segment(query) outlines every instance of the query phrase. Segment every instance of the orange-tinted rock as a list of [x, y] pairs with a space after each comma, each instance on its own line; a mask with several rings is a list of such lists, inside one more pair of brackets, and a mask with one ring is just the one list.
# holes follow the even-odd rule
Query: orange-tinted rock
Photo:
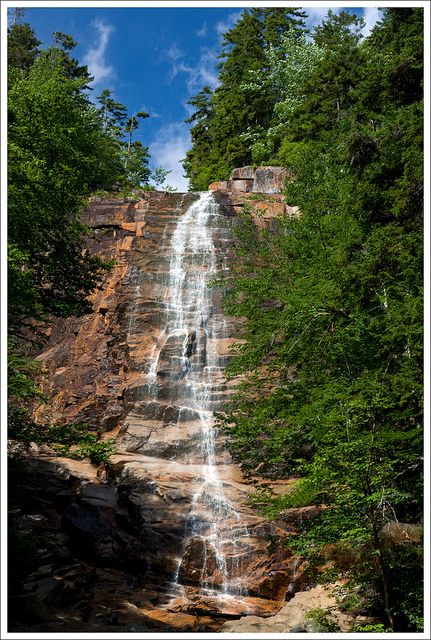
[[225, 594], [211, 595], [194, 594], [190, 588], [186, 586], [186, 592], [184, 597], [178, 598], [169, 604], [168, 610], [175, 613], [179, 612], [197, 615], [207, 614], [215, 617], [234, 618], [238, 618], [241, 616], [258, 615], [264, 617], [268, 617], [273, 615], [281, 609], [283, 605], [283, 601], [277, 601], [246, 596]]
[[228, 181], [216, 181], [209, 184], [208, 188], [210, 191], [227, 190], [228, 186]]

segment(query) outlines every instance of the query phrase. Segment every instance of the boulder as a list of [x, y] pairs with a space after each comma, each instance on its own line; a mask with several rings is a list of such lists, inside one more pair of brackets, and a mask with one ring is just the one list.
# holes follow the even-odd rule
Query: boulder
[[258, 557], [255, 562], [248, 567], [246, 574], [246, 581], [249, 594], [259, 597], [274, 600], [284, 600], [291, 580], [296, 570], [295, 563], [296, 558], [292, 558], [289, 552], [280, 548], [277, 552], [269, 556]]
[[307, 612], [311, 609], [319, 608], [328, 611], [330, 618], [339, 628], [343, 632], [351, 632], [356, 617], [348, 613], [344, 613], [338, 610], [335, 596], [333, 591], [336, 584], [332, 585], [319, 585], [309, 590], [298, 594], [292, 599], [275, 615], [266, 619], [258, 615], [252, 615], [240, 619], [226, 622], [221, 628], [221, 632], [236, 634], [240, 632], [245, 634], [260, 633], [276, 634], [295, 633], [316, 633], [311, 624], [312, 621], [307, 618]]
[[230, 187], [233, 192], [252, 192], [254, 183], [253, 179], [236, 179], [230, 181]]
[[284, 167], [266, 166], [262, 166], [257, 168], [256, 168], [254, 176], [253, 193], [268, 193], [266, 194], [280, 193], [284, 186], [285, 179], [289, 177], [289, 173]]
[[206, 581], [211, 578], [217, 568], [217, 561], [215, 549], [208, 541], [199, 537], [194, 537], [189, 540], [185, 549], [181, 563], [178, 578], [180, 583], [195, 583], [199, 585], [202, 581]]
[[240, 180], [249, 179], [253, 180], [254, 176], [254, 170], [252, 166], [244, 166], [246, 167], [239, 168], [235, 168], [232, 172], [230, 178], [232, 180]]
[[392, 521], [386, 523], [380, 532], [381, 538], [386, 545], [391, 546], [396, 546], [408, 543], [414, 543], [419, 544], [421, 541], [423, 533], [422, 526], [413, 524]]
[[228, 189], [228, 181], [217, 181], [210, 183], [208, 187], [208, 190], [213, 191], [218, 191], [222, 190], [224, 191]]

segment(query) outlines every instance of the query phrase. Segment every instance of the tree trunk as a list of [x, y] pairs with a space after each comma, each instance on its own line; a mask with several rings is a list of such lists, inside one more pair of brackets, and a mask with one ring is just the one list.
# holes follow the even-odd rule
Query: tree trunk
[[389, 584], [386, 567], [383, 556], [383, 551], [378, 532], [377, 527], [374, 520], [372, 525], [373, 531], [374, 547], [378, 554], [379, 568], [382, 581], [383, 588], [384, 606], [388, 622], [393, 631], [394, 628], [394, 620], [390, 610], [390, 591]]
[[127, 167], [128, 161], [130, 153], [132, 137], [133, 125], [133, 121], [130, 126], [128, 142], [127, 151], [125, 162], [125, 170]]

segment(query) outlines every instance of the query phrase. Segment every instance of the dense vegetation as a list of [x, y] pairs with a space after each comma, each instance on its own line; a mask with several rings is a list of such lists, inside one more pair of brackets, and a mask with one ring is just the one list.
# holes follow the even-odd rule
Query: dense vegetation
[[[234, 453], [247, 471], [273, 477], [297, 476], [298, 480], [292, 492], [276, 499], [262, 491], [255, 499], [272, 516], [286, 508], [312, 504], [327, 506], [305, 529], [296, 544], [298, 551], [316, 565], [335, 561], [335, 574], [346, 566], [355, 586], [391, 630], [415, 631], [422, 629], [422, 578], [420, 536], [422, 520], [422, 387], [423, 105], [423, 11], [415, 8], [387, 8], [368, 38], [361, 39], [362, 20], [348, 12], [328, 15], [309, 37], [305, 37], [301, 15], [293, 10], [247, 10], [224, 38], [219, 86], [213, 93], [207, 88], [190, 101], [197, 109], [191, 119], [193, 146], [184, 164], [193, 187], [203, 189], [212, 179], [227, 178], [233, 167], [248, 164], [282, 164], [296, 177], [285, 186], [286, 202], [300, 207], [300, 218], [280, 221], [276, 233], [259, 233], [245, 215], [239, 230], [238, 259], [226, 307], [229, 313], [246, 318], [245, 343], [239, 347], [229, 373], [246, 376], [224, 425]], [[398, 522], [412, 533], [409, 541], [397, 538]], [[277, 24], [273, 39], [270, 24]]]
[[[129, 117], [125, 106], [115, 101], [110, 90], [105, 88], [97, 99], [100, 106], [93, 105], [90, 85], [92, 80], [86, 66], [80, 66], [71, 53], [76, 45], [71, 36], [55, 31], [52, 46], [42, 50], [30, 25], [15, 19], [8, 31], [8, 271], [9, 379], [9, 432], [11, 437], [26, 442], [30, 433], [36, 433], [27, 413], [27, 401], [42, 395], [33, 380], [38, 366], [27, 355], [42, 338], [51, 316], [77, 316], [92, 309], [88, 297], [111, 264], [92, 255], [85, 248], [85, 229], [79, 220], [79, 214], [88, 196], [97, 189], [129, 189], [147, 184], [150, 177], [148, 149], [133, 137], [140, 120], [149, 116], [142, 111]], [[88, 437], [75, 434], [82, 446], [90, 444]], [[58, 429], [52, 427], [51, 443], [55, 432], [59, 443], [71, 444], [58, 439]]]

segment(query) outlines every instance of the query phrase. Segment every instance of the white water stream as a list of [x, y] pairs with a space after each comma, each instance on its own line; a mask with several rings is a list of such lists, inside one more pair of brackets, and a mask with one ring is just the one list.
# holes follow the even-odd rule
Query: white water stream
[[[220, 380], [220, 358], [215, 349], [215, 337], [224, 338], [226, 331], [226, 322], [219, 309], [214, 313], [213, 305], [214, 291], [210, 285], [221, 269], [226, 269], [226, 259], [222, 258], [218, 267], [217, 252], [213, 237], [216, 218], [222, 217], [211, 192], [203, 192], [183, 215], [178, 216], [175, 230], [171, 238], [169, 271], [164, 303], [166, 310], [165, 325], [147, 363], [148, 402], [157, 399], [157, 371], [161, 350], [168, 339], [179, 345], [171, 359], [171, 368], [181, 380], [181, 396], [175, 400], [177, 405], [190, 410], [198, 417], [199, 424], [200, 462], [202, 466], [201, 481], [197, 482], [184, 534], [185, 547], [190, 539], [198, 537], [202, 540], [204, 549], [201, 567], [201, 589], [206, 593], [213, 593], [214, 584], [208, 574], [218, 574], [217, 594], [245, 593], [238, 580], [229, 576], [225, 547], [236, 548], [237, 540], [231, 535], [226, 540], [226, 530], [222, 537], [221, 528], [228, 521], [235, 525], [235, 529], [246, 535], [246, 527], [241, 527], [240, 515], [225, 495], [217, 469], [216, 452], [217, 431], [214, 425], [214, 403], [212, 394], [216, 379]], [[181, 559], [173, 579], [173, 587], [179, 587]], [[215, 571], [207, 571], [208, 553], [216, 567]], [[177, 428], [179, 434], [181, 413], [180, 409]], [[230, 558], [231, 573], [235, 560]]]

